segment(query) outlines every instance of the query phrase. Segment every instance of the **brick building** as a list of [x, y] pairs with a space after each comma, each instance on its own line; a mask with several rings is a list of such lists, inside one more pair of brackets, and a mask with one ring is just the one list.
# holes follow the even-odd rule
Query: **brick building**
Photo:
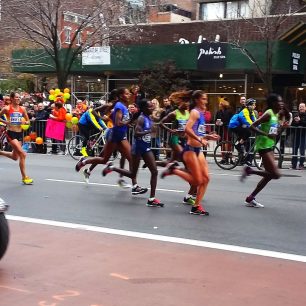
[[[76, 61], [73, 70], [73, 81], [76, 88], [80, 85], [82, 90], [86, 89], [88, 82], [95, 83], [103, 83], [105, 91], [115, 87], [132, 84], [142, 70], [151, 66], [157, 61], [174, 60], [179, 68], [189, 71], [195, 88], [205, 89], [209, 94], [211, 105], [215, 106], [218, 95], [228, 95], [235, 105], [239, 98], [239, 94], [247, 94], [261, 100], [264, 96], [263, 85], [252, 62], [242, 51], [228, 44], [238, 38], [241, 44], [253, 52], [256, 59], [260, 66], [265, 67], [265, 42], [262, 35], [250, 20], [255, 21], [259, 24], [262, 22], [278, 20], [279, 16], [270, 15], [279, 11], [272, 11], [267, 18], [248, 19], [236, 18], [227, 18], [228, 10], [232, 2], [236, 3], [241, 9], [246, 1], [176, 1], [177, 6], [174, 7], [174, 1], [157, 2], [150, 2], [154, 9], [160, 5], [169, 5], [170, 13], [178, 15], [181, 11], [176, 9], [181, 5], [185, 4], [183, 11], [189, 9], [191, 22], [161, 22], [145, 24], [140, 24], [132, 30], [136, 34], [131, 37], [119, 34], [110, 42], [111, 48], [111, 65], [100, 65], [84, 66], [80, 60]], [[306, 24], [306, 14], [302, 12], [283, 20], [273, 40], [273, 82], [276, 89], [290, 100], [297, 96], [297, 92], [301, 96], [305, 91], [298, 92], [297, 89], [305, 83], [305, 42], [305, 32], [302, 28], [292, 37], [283, 34], [288, 33], [300, 23]], [[224, 49], [226, 60], [219, 61], [216, 66], [205, 63], [200, 68], [199, 59], [205, 50], [217, 51], [219, 47]], [[208, 6], [208, 12], [213, 12], [211, 3], [220, 4], [223, 9], [224, 20], [219, 20], [216, 16], [205, 13], [201, 15]], [[53, 70], [37, 70], [25, 69], [21, 71], [50, 74]], [[302, 7], [302, 1], [292, 0], [291, 4], [294, 9]], [[294, 40], [295, 36], [302, 38], [298, 41]], [[299, 55], [300, 59], [296, 60], [293, 56]], [[201, 17], [207, 20], [198, 20]], [[282, 34], [285, 38], [280, 40]], [[219, 44], [215, 43], [216, 37]], [[81, 86], [83, 79], [85, 83]], [[249, 0], [250, 3], [256, 0]], [[205, 47], [200, 46], [204, 43]], [[280, 10], [281, 6], [276, 8]]]

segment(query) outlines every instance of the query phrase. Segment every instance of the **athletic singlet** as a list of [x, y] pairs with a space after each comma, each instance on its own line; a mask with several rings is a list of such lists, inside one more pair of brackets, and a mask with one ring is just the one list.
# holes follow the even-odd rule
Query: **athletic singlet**
[[113, 123], [114, 124], [112, 129], [113, 129], [114, 132], [118, 133], [118, 132], [123, 134], [127, 132], [127, 127], [126, 125], [120, 126], [116, 126], [115, 123], [116, 114], [119, 109], [122, 113], [122, 121], [124, 122], [129, 121], [130, 117], [129, 116], [128, 108], [121, 102], [117, 102], [115, 105], [113, 110], [111, 114], [111, 118]]
[[18, 105], [18, 110], [16, 110], [11, 106], [10, 105], [9, 111], [9, 115], [10, 123], [11, 125], [20, 126], [22, 124], [22, 120], [24, 113], [23, 109], [19, 106]]
[[197, 136], [205, 136], [206, 132], [205, 123], [205, 118], [203, 113], [197, 109], [195, 109], [199, 114], [200, 115], [196, 122], [195, 123], [192, 128], [194, 132]]
[[188, 120], [190, 116], [190, 115], [189, 111], [185, 111], [185, 114], [182, 114], [178, 108], [175, 112], [175, 127], [176, 127], [178, 131], [185, 131], [185, 128]]
[[[147, 116], [142, 113], [141, 114], [140, 116], [142, 116], [144, 120], [142, 127], [142, 130], [145, 131], [151, 130], [152, 124], [152, 120]], [[142, 142], [147, 143], [145, 144], [150, 144], [151, 142], [151, 134], [149, 133], [139, 137], [134, 136], [137, 141], [137, 143]]]
[[[273, 109], [269, 109], [264, 113], [269, 113], [270, 115], [270, 120], [267, 122], [261, 123], [259, 129], [266, 133], [271, 134], [277, 134], [277, 131], [279, 124], [277, 115], [271, 110]], [[257, 135], [255, 140], [256, 150], [261, 150], [271, 148], [275, 145], [275, 139], [262, 135]]]

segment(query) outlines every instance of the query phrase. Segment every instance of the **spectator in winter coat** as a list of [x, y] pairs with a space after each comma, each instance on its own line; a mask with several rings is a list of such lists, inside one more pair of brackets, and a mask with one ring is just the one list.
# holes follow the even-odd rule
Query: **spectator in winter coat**
[[[293, 143], [292, 145], [293, 149], [293, 156], [291, 161], [292, 165], [292, 169], [295, 169], [300, 170], [304, 169], [305, 156], [306, 124], [306, 107], [305, 103], [300, 103], [299, 105], [299, 109], [298, 113], [293, 119], [292, 126], [293, 126], [297, 127], [293, 130], [293, 139], [292, 137]], [[299, 166], [297, 165], [298, 163], [298, 150], [300, 153], [299, 162]]]

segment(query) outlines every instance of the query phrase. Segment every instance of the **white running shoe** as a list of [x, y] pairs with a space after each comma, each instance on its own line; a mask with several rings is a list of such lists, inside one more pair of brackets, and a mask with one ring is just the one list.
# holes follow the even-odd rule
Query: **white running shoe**
[[90, 173], [88, 169], [84, 169], [83, 172], [84, 180], [86, 184], [89, 184]]
[[123, 179], [119, 179], [118, 182], [118, 184], [121, 188], [126, 189], [131, 188], [132, 186], [132, 185], [128, 183]]
[[245, 206], [247, 207], [260, 208], [264, 208], [264, 205], [256, 201], [255, 198], [253, 199], [249, 202], [247, 201], [245, 201]]

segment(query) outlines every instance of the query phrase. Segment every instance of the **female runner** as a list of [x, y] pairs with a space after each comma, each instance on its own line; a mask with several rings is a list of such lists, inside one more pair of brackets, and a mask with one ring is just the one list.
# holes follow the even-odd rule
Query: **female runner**
[[4, 156], [16, 161], [19, 160], [19, 165], [22, 178], [22, 184], [29, 185], [33, 184], [33, 179], [26, 175], [25, 159], [26, 161], [26, 153], [22, 149], [21, 142], [23, 135], [21, 124], [29, 124], [29, 118], [25, 108], [20, 106], [20, 96], [18, 93], [12, 92], [10, 96], [11, 103], [7, 106], [3, 107], [0, 113], [0, 117], [5, 114], [9, 120], [7, 121], [0, 119], [0, 121], [7, 125], [7, 137], [8, 141], [12, 148], [12, 152], [0, 151], [0, 155]]
[[278, 115], [279, 112], [284, 109], [282, 99], [278, 94], [270, 94], [267, 100], [267, 108], [263, 115], [251, 125], [251, 129], [257, 134], [255, 142], [255, 147], [262, 158], [262, 160], [265, 171], [254, 170], [250, 167], [245, 167], [242, 172], [241, 181], [244, 181], [246, 177], [254, 174], [262, 177], [262, 178], [252, 193], [246, 197], [245, 204], [247, 207], [262, 208], [265, 206], [258, 202], [255, 198], [258, 193], [267, 185], [270, 180], [275, 179], [279, 179], [281, 175], [280, 174], [275, 163], [273, 152], [277, 136], [279, 135], [282, 127], [286, 127], [287, 121], [280, 125], [280, 119]]
[[[169, 162], [175, 161], [183, 161], [182, 158], [183, 147], [185, 146], [186, 142], [185, 128], [187, 123], [190, 116], [189, 110], [190, 98], [185, 92], [176, 92], [171, 94], [169, 98], [173, 103], [178, 105], [177, 109], [171, 112], [165, 117], [160, 122], [161, 126], [171, 134], [169, 140], [169, 144], [172, 153], [171, 158]], [[187, 195], [183, 198], [183, 203], [193, 205], [195, 202], [194, 195], [196, 194], [197, 190], [196, 186], [190, 186], [190, 189]], [[158, 165], [166, 166], [166, 164], [161, 162], [157, 162], [157, 166]], [[172, 123], [171, 127], [166, 123]]]
[[[190, 213], [191, 214], [208, 216], [210, 214], [202, 207], [201, 203], [207, 188], [209, 181], [208, 166], [204, 155], [201, 151], [203, 145], [207, 145], [207, 140], [212, 140], [217, 141], [220, 137], [214, 133], [207, 135], [205, 132], [205, 119], [203, 113], [205, 109], [205, 105], [207, 102], [207, 96], [203, 91], [197, 90], [191, 94], [190, 116], [186, 125], [185, 132], [187, 136], [187, 143], [183, 150], [183, 161], [186, 166], [187, 172], [177, 168], [177, 162], [170, 163], [165, 171], [161, 175], [162, 178], [169, 175], [176, 175], [187, 181], [191, 185], [197, 186], [197, 193], [195, 202], [192, 207]], [[186, 93], [187, 97], [191, 93]]]
[[[105, 145], [103, 151], [103, 157], [98, 157], [88, 158], [82, 157], [76, 165], [75, 168], [78, 173], [81, 168], [88, 164], [96, 165], [99, 164], [106, 164], [109, 160], [114, 151], [117, 150], [128, 160], [131, 168], [131, 148], [130, 144], [127, 140], [127, 126], [131, 121], [127, 107], [130, 94], [129, 90], [126, 88], [119, 88], [118, 91], [118, 96], [120, 100], [115, 104], [111, 117], [113, 124], [113, 128], [110, 129], [108, 137], [108, 140]], [[137, 183], [136, 178], [133, 178], [132, 181], [133, 185], [132, 190], [132, 195], [141, 194], [147, 192], [148, 188], [141, 188]]]
[[135, 131], [135, 140], [132, 149], [132, 157], [131, 170], [129, 171], [119, 168], [114, 167], [110, 161], [105, 169], [102, 171], [102, 175], [105, 176], [109, 173], [113, 171], [133, 179], [136, 178], [141, 158], [144, 160], [151, 173], [151, 177], [150, 184], [151, 186], [150, 197], [147, 202], [147, 206], [152, 207], [162, 207], [165, 205], [159, 201], [155, 196], [157, 181], [158, 172], [157, 169], [154, 155], [151, 149], [151, 143], [152, 121], [150, 117], [153, 110], [153, 106], [152, 102], [144, 99], [138, 103], [141, 113], [137, 120]]

